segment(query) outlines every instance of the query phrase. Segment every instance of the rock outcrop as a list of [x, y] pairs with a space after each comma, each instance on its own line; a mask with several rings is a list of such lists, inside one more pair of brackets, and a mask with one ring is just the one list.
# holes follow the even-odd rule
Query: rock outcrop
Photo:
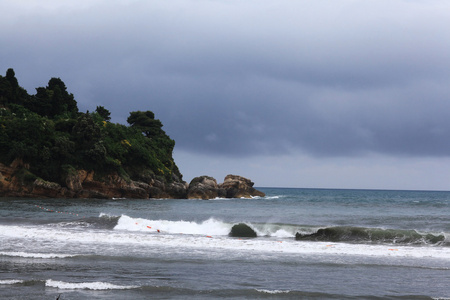
[[244, 223], [240, 223], [233, 226], [229, 234], [229, 236], [234, 237], [257, 237], [257, 233], [251, 227]]
[[221, 198], [249, 198], [258, 196], [261, 197], [265, 197], [264, 193], [253, 188], [254, 183], [249, 179], [236, 175], [227, 175], [222, 183], [218, 185], [216, 179], [208, 176], [202, 176], [194, 178], [189, 185], [187, 197], [189, 199], [213, 199], [218, 197]]
[[140, 181], [126, 180], [115, 173], [104, 176], [100, 179], [96, 179], [94, 171], [78, 170], [70, 170], [62, 181], [62, 185], [54, 182], [49, 182], [36, 177], [28, 171], [29, 166], [25, 165], [19, 160], [15, 160], [9, 167], [0, 163], [0, 197], [25, 197], [48, 198], [134, 198], [143, 199], [154, 198], [163, 199], [167, 198], [174, 199], [213, 199], [218, 197], [223, 198], [248, 198], [256, 196], [264, 196], [265, 194], [253, 188], [254, 183], [250, 179], [235, 175], [227, 175], [223, 183], [219, 184], [213, 177], [203, 176], [194, 178], [188, 186], [185, 182], [174, 181], [170, 183], [166, 183], [155, 178], [149, 178], [146, 182]]
[[219, 185], [219, 189], [224, 189], [226, 192], [226, 198], [249, 198], [257, 196], [264, 197], [265, 195], [264, 193], [253, 188], [254, 183], [249, 179], [236, 175], [227, 175], [225, 178], [223, 183]]
[[194, 178], [190, 183], [188, 188], [187, 199], [202, 199], [206, 200], [209, 199], [213, 199], [224, 195], [224, 191], [220, 191], [216, 180], [212, 177], [206, 176], [200, 176]]
[[100, 180], [96, 179], [94, 171], [76, 170], [71, 171], [63, 179], [65, 186], [61, 186], [59, 183], [45, 181], [32, 175], [20, 161], [15, 161], [9, 166], [0, 163], [0, 197], [26, 197], [49, 198], [137, 198], [141, 199], [154, 198], [186, 198], [187, 188], [185, 184], [181, 182], [170, 183], [166, 188], [164, 182], [154, 179], [148, 182], [143, 182], [124, 179], [115, 173], [110, 174]]

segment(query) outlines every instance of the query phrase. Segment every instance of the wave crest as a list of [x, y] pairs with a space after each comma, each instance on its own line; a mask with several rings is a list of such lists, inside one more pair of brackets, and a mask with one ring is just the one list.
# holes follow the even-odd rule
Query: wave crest
[[67, 254], [47, 253], [37, 253], [17, 252], [0, 252], [0, 256], [20, 257], [27, 258], [41, 258], [45, 259], [60, 258], [68, 258], [78, 256], [75, 254]]
[[329, 227], [320, 229], [316, 232], [311, 234], [306, 234], [296, 233], [296, 240], [322, 241], [341, 242], [362, 242], [406, 244], [420, 244], [441, 245], [445, 243], [445, 238], [444, 234], [436, 235], [430, 233], [422, 234], [414, 230], [386, 229], [343, 226], [339, 226], [337, 227]]
[[134, 218], [124, 215], [122, 215], [118, 221], [118, 223], [114, 228], [115, 230], [138, 231], [143, 231], [151, 233], [158, 232], [173, 234], [180, 234], [207, 235], [228, 235], [233, 224], [228, 224], [212, 218], [199, 223], [192, 221], [180, 221], [158, 220], [151, 220], [139, 218]]
[[100, 290], [111, 290], [126, 289], [130, 289], [139, 288], [139, 286], [122, 286], [104, 282], [90, 282], [72, 283], [60, 281], [55, 281], [50, 279], [45, 281], [45, 286], [50, 287], [61, 289], [77, 289]]
[[19, 284], [25, 282], [22, 280], [0, 280], [0, 285], [10, 285]]

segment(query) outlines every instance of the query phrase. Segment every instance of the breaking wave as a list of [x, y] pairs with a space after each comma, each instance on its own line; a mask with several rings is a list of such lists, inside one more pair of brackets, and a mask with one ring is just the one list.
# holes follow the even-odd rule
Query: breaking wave
[[76, 289], [99, 290], [117, 290], [130, 289], [139, 288], [139, 286], [127, 286], [115, 285], [110, 283], [104, 282], [89, 282], [73, 283], [60, 281], [56, 281], [50, 279], [45, 281], [45, 286], [50, 287], [61, 289], [72, 289], [70, 290]]
[[139, 231], [154, 232], [161, 232], [173, 234], [183, 234], [204, 235], [208, 234], [211, 235], [228, 235], [233, 224], [228, 224], [212, 218], [199, 223], [192, 221], [180, 221], [158, 220], [151, 220], [139, 218], [134, 218], [124, 215], [122, 215], [118, 221], [117, 225], [113, 228], [116, 230]]
[[[239, 222], [249, 227], [259, 237], [294, 238], [297, 240], [312, 241], [345, 242], [360, 243], [393, 244], [418, 245], [449, 246], [450, 244], [444, 233], [421, 233], [414, 230], [372, 228], [343, 226], [320, 228], [305, 225], [303, 226], [291, 224], [273, 223], [259, 223]], [[117, 225], [113, 228], [116, 230], [154, 232], [170, 234], [181, 234], [225, 236], [230, 235], [232, 228], [239, 223], [228, 223], [212, 218], [202, 222], [188, 221], [151, 220], [140, 218], [132, 218], [123, 214], [118, 220]]]
[[67, 254], [47, 253], [36, 253], [16, 252], [0, 252], [0, 256], [20, 257], [27, 258], [41, 258], [45, 259], [62, 258], [68, 258], [78, 256], [74, 254]]
[[[175, 234], [210, 235], [221, 236], [226, 236], [230, 234], [232, 227], [239, 223], [228, 223], [212, 218], [201, 222], [187, 221], [152, 220], [140, 218], [133, 218], [126, 215], [122, 215], [114, 228], [115, 230], [138, 231], [153, 232]], [[295, 236], [296, 228], [295, 226], [287, 224], [256, 224], [245, 222], [243, 223], [251, 228], [259, 236], [287, 238]]]
[[381, 243], [419, 245], [449, 245], [444, 234], [419, 233], [415, 230], [385, 229], [344, 226], [339, 226], [337, 227], [329, 227], [317, 230], [317, 232], [310, 234], [306, 234], [296, 233], [296, 240], [319, 241], [344, 242], [360, 242]]
[[23, 280], [0, 280], [0, 285], [9, 285], [20, 284], [24, 282]]
[[90, 225], [95, 228], [102, 229], [113, 229], [117, 224], [120, 217], [118, 216], [102, 213], [96, 218], [89, 218], [85, 220]]
[[66, 222], [61, 222], [50, 224], [48, 225], [53, 227], [74, 228], [84, 228], [107, 229], [112, 229], [116, 226], [120, 216], [116, 216], [102, 213], [97, 217], [86, 217], [78, 220]]

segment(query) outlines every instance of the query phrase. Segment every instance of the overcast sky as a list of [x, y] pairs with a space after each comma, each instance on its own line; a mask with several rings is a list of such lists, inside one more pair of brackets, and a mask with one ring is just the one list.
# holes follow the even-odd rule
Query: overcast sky
[[130, 111], [150, 110], [163, 122], [166, 133], [176, 141], [175, 160], [187, 182], [198, 175], [211, 175], [221, 183], [226, 174], [238, 174], [252, 179], [256, 186], [450, 190], [450, 0], [275, 0], [148, 0], [1, 0], [0, 5], [0, 71], [4, 77], [7, 68], [13, 68], [20, 84], [32, 95], [37, 87], [46, 86], [51, 77], [60, 77], [77, 100], [80, 111], [93, 110], [100, 105], [112, 111], [113, 122], [125, 124]]

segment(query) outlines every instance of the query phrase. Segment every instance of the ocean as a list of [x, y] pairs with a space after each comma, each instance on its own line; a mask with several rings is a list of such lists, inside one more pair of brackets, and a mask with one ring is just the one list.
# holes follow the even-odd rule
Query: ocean
[[[0, 198], [0, 299], [153, 299], [450, 299], [450, 192], [314, 189], [257, 188], [266, 193], [265, 197], [246, 199], [183, 200], [150, 200], [128, 199], [99, 200], [93, 199], [34, 199]], [[240, 223], [246, 224], [258, 235], [254, 238], [229, 236], [232, 227]]]

